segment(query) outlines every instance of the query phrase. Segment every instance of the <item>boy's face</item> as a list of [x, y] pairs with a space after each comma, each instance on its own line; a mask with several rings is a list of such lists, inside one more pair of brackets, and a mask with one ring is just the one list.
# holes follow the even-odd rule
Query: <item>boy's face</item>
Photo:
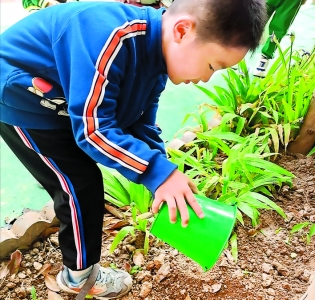
[[167, 67], [167, 71], [170, 79], [174, 84], [187, 83], [191, 82], [196, 83], [200, 81], [207, 82], [215, 71], [227, 68], [233, 66], [243, 59], [249, 49], [243, 48], [237, 48], [225, 47], [216, 43], [204, 43], [196, 40], [196, 33], [192, 22], [188, 19], [180, 20], [174, 24], [172, 32], [166, 29], [166, 31], [163, 47], [163, 52]]

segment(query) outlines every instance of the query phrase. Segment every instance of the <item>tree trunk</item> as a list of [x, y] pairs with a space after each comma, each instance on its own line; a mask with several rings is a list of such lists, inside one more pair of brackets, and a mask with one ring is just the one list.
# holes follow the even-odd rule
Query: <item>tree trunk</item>
[[300, 132], [297, 138], [288, 145], [288, 152], [296, 154], [299, 153], [305, 155], [307, 155], [312, 148], [314, 147], [315, 143], [315, 92], [314, 90], [308, 111], [304, 119], [304, 121], [300, 129]]

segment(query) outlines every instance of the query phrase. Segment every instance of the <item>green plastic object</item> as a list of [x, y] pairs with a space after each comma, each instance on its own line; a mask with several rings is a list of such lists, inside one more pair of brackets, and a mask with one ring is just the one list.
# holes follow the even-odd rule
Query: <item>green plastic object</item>
[[180, 218], [178, 214], [176, 223], [170, 223], [167, 204], [163, 204], [151, 227], [151, 233], [155, 236], [168, 244], [196, 262], [206, 271], [212, 268], [219, 258], [227, 243], [235, 224], [237, 207], [233, 205], [228, 205], [196, 194], [196, 199], [204, 212], [205, 216], [202, 220], [196, 215], [192, 208], [188, 206], [189, 215], [190, 217], [188, 227], [182, 227]]

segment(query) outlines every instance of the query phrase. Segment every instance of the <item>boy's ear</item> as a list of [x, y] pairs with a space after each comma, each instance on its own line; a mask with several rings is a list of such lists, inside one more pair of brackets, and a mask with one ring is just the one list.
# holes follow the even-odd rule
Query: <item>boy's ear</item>
[[183, 39], [188, 34], [193, 32], [195, 28], [195, 22], [190, 16], [186, 16], [177, 20], [174, 25], [173, 30], [174, 40], [176, 43], [180, 43]]

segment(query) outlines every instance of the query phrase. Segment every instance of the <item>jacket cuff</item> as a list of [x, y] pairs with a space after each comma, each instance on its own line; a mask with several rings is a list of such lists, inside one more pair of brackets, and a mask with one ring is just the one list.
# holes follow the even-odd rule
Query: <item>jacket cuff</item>
[[160, 155], [153, 161], [151, 161], [146, 170], [142, 176], [141, 181], [140, 183], [147, 187], [151, 192], [154, 195], [155, 192], [158, 187], [167, 180], [167, 179], [176, 168], [177, 170], [177, 165], [170, 162], [167, 158], [162, 155]]

